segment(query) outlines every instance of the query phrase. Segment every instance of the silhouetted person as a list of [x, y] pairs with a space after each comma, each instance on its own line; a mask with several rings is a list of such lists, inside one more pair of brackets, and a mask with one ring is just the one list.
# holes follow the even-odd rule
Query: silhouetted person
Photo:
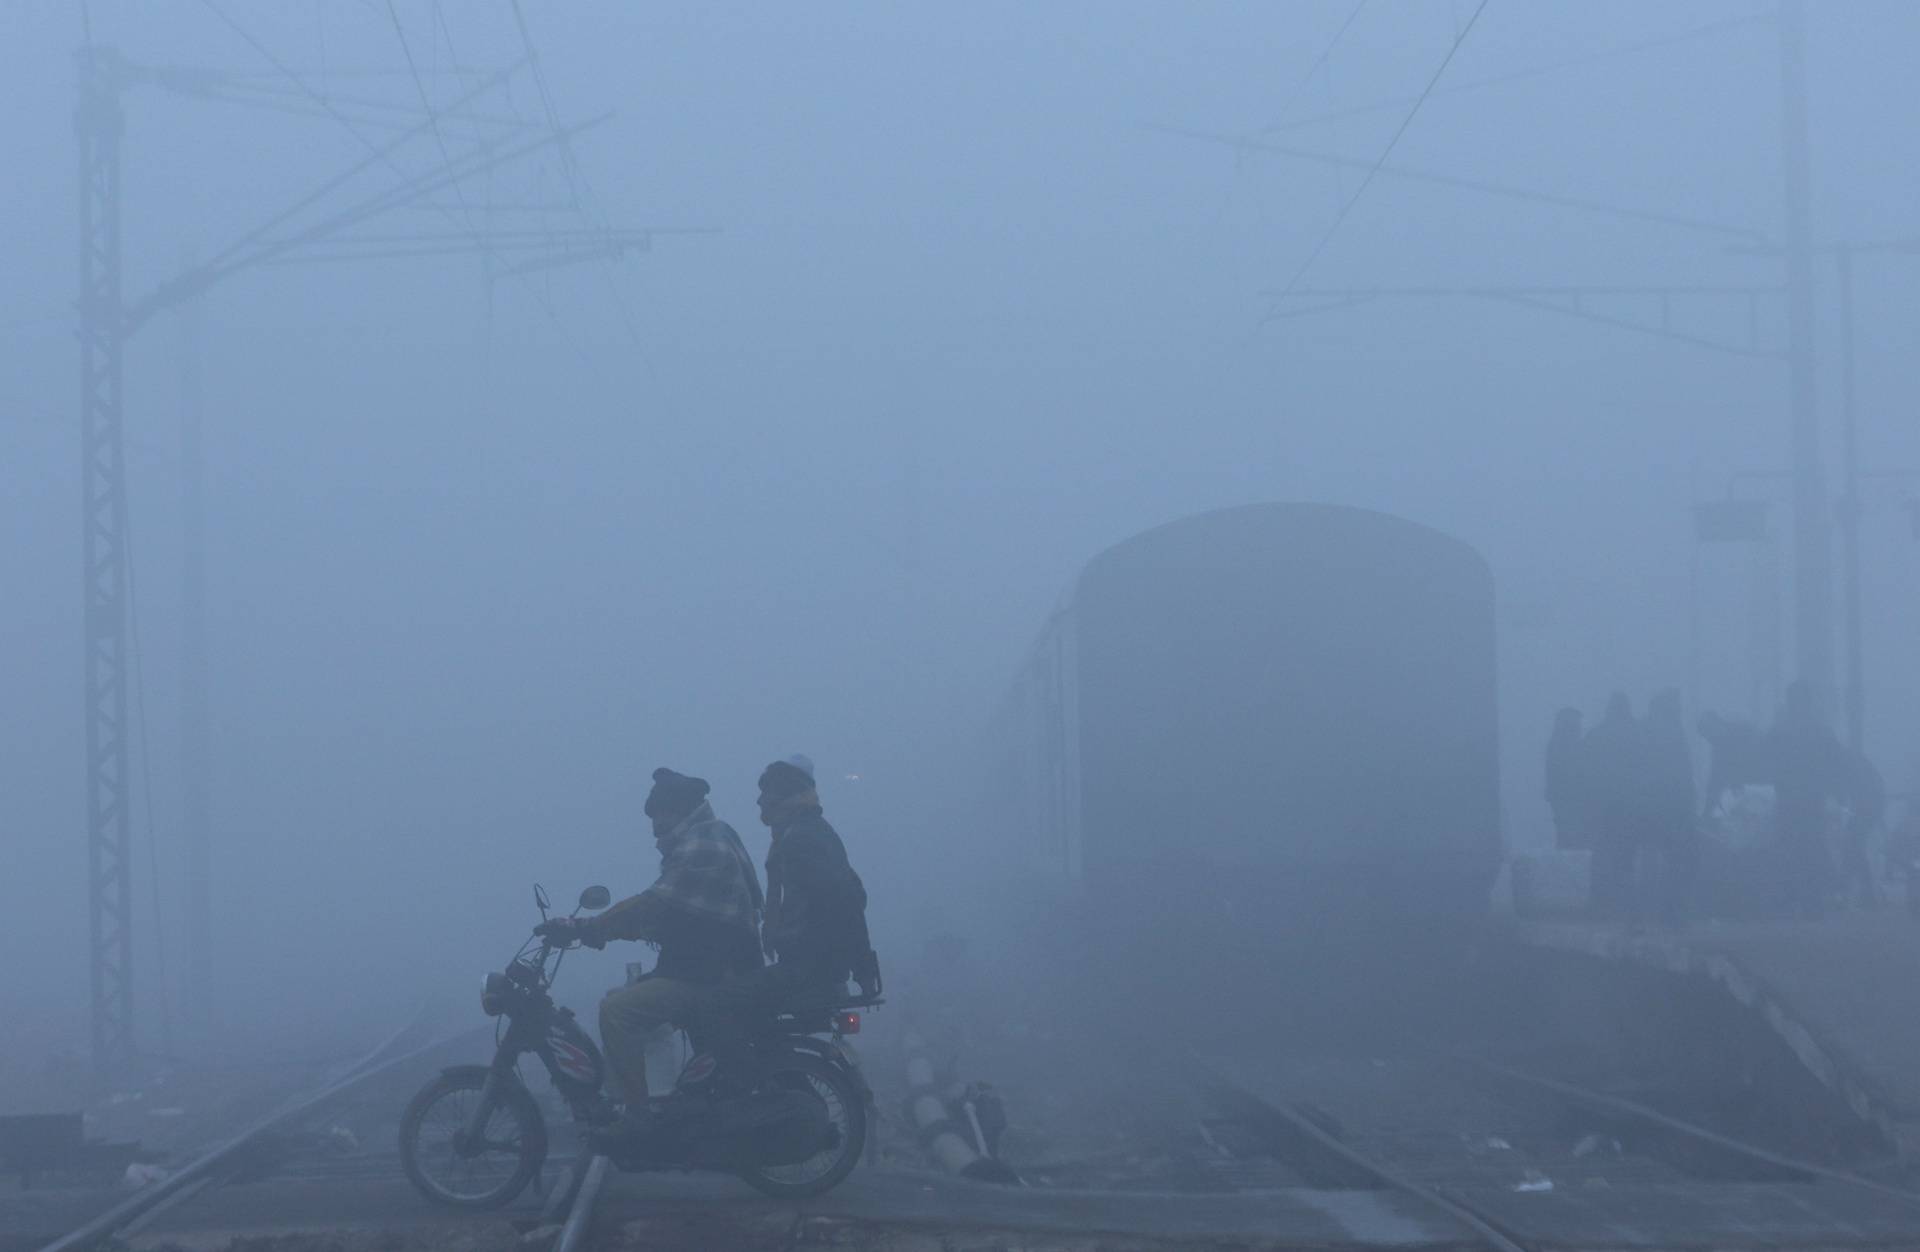
[[1583, 717], [1578, 709], [1564, 708], [1557, 713], [1546, 751], [1545, 774], [1545, 794], [1554, 822], [1556, 847], [1562, 850], [1590, 849], [1593, 843], [1592, 820], [1592, 796], [1585, 755]]
[[624, 1104], [619, 1120], [595, 1133], [606, 1144], [642, 1141], [660, 1122], [685, 1113], [686, 1108], [666, 1109], [649, 1099], [645, 1058], [649, 1037], [662, 1026], [698, 1024], [722, 982], [761, 968], [759, 917], [765, 900], [752, 859], [734, 829], [716, 817], [708, 800], [709, 784], [703, 779], [656, 768], [645, 808], [660, 860], [660, 873], [651, 886], [594, 917], [550, 918], [535, 930], [560, 942], [576, 940], [596, 949], [613, 940], [645, 941], [657, 946], [658, 959], [651, 974], [608, 993], [600, 1004], [600, 1025], [608, 1063]]
[[1694, 910], [1700, 852], [1695, 817], [1694, 777], [1679, 693], [1671, 688], [1656, 694], [1649, 703], [1645, 729], [1646, 773], [1644, 792], [1647, 843], [1660, 853], [1660, 871], [1656, 896], [1651, 902], [1663, 921], [1677, 925], [1686, 921]]
[[1826, 805], [1829, 798], [1843, 798], [1846, 787], [1844, 749], [1819, 717], [1810, 686], [1802, 680], [1788, 686], [1785, 705], [1767, 737], [1767, 753], [1775, 786], [1775, 830], [1781, 858], [1785, 902], [1802, 916], [1819, 916], [1834, 886], [1834, 872], [1826, 841]]
[[1887, 833], [1886, 856], [1892, 875], [1902, 879], [1907, 908], [1912, 915], [1920, 916], [1920, 804], [1910, 795], [1903, 807], [1901, 818]]
[[1697, 725], [1698, 732], [1710, 747], [1706, 786], [1701, 801], [1701, 815], [1710, 815], [1728, 791], [1745, 785], [1770, 783], [1772, 772], [1768, 759], [1765, 736], [1751, 724], [1733, 721], [1711, 711], [1700, 714]]
[[1600, 913], [1620, 913], [1630, 902], [1635, 863], [1645, 824], [1645, 753], [1642, 727], [1635, 720], [1627, 695], [1616, 691], [1610, 699], [1602, 719], [1590, 730], [1583, 745], [1593, 802], [1594, 835], [1591, 868], [1591, 906]]
[[755, 1017], [769, 1017], [778, 1011], [829, 1006], [843, 1001], [850, 976], [870, 995], [878, 986], [877, 959], [872, 952], [865, 917], [867, 895], [838, 832], [826, 821], [807, 758], [792, 758], [771, 763], [758, 778], [760, 816], [773, 835], [766, 863], [767, 879], [763, 944], [775, 963], [720, 987], [708, 1023], [708, 1042], [718, 1062], [718, 1072], [739, 1079], [745, 1076], [749, 1033]]
[[1879, 771], [1864, 754], [1850, 749], [1843, 749], [1843, 782], [1849, 814], [1843, 834], [1841, 875], [1847, 891], [1862, 904], [1870, 906], [1879, 904], [1879, 892], [1868, 849], [1873, 833], [1881, 827], [1886, 815], [1887, 799], [1884, 781]]

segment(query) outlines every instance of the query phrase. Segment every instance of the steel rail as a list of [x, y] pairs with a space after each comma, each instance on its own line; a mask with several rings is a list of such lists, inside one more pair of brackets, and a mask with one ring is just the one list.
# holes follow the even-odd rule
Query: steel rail
[[1462, 1058], [1458, 1062], [1472, 1070], [1516, 1085], [1544, 1091], [1589, 1110], [1648, 1125], [1718, 1153], [1783, 1172], [1815, 1177], [1873, 1192], [1920, 1206], [1920, 1192], [1876, 1180], [1856, 1173], [1793, 1158], [1671, 1116], [1637, 1102], [1477, 1058]]
[[1271, 1140], [1280, 1140], [1282, 1152], [1315, 1154], [1320, 1160], [1306, 1167], [1320, 1173], [1337, 1175], [1344, 1186], [1361, 1179], [1383, 1190], [1398, 1191], [1439, 1212], [1465, 1228], [1491, 1252], [1531, 1252], [1477, 1210], [1421, 1184], [1356, 1152], [1295, 1108], [1260, 1095], [1198, 1056], [1189, 1056], [1189, 1064], [1206, 1078], [1201, 1085], [1207, 1094], [1259, 1116], [1259, 1129]]
[[147, 1215], [187, 1198], [182, 1192], [204, 1188], [215, 1180], [219, 1168], [264, 1134], [297, 1119], [374, 1078], [472, 1032], [469, 1028], [437, 1036], [419, 1046], [385, 1057], [398, 1042], [417, 1029], [417, 1023], [409, 1023], [317, 1091], [295, 1099], [182, 1167], [167, 1177], [149, 1185], [68, 1234], [45, 1245], [39, 1252], [77, 1252], [130, 1228]]

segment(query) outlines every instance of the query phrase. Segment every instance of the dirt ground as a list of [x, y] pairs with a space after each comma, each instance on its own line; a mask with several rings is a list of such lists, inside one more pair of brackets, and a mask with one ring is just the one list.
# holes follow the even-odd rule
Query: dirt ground
[[[968, 1231], [922, 1229], [904, 1225], [824, 1217], [727, 1216], [703, 1213], [634, 1220], [595, 1230], [588, 1243], [595, 1252], [660, 1252], [665, 1249], [711, 1252], [785, 1252], [804, 1249], [839, 1249], [845, 1252], [1254, 1252], [1283, 1245], [1266, 1243], [1149, 1239], [1128, 1236], [1031, 1233], [986, 1229]], [[543, 1239], [525, 1239], [508, 1223], [496, 1220], [402, 1230], [329, 1230], [215, 1238], [144, 1246], [143, 1252], [540, 1252], [550, 1245]], [[1286, 1252], [1313, 1252], [1290, 1243]]]

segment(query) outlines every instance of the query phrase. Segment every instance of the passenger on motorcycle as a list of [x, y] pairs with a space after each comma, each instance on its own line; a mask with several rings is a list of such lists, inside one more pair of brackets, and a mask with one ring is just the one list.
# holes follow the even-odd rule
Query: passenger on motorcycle
[[774, 965], [730, 978], [714, 992], [710, 1043], [722, 1075], [738, 1070], [753, 1020], [781, 1011], [832, 1004], [845, 998], [847, 979], [853, 976], [869, 994], [876, 989], [878, 973], [865, 918], [866, 892], [837, 831], [826, 821], [811, 771], [791, 759], [770, 764], [758, 779], [760, 817], [773, 833], [767, 860], [767, 896], [763, 944]]
[[653, 772], [654, 784], [645, 806], [661, 857], [660, 875], [653, 885], [595, 917], [553, 919], [535, 930], [560, 942], [573, 939], [599, 949], [611, 940], [642, 940], [658, 945], [658, 958], [652, 973], [607, 994], [600, 1005], [601, 1038], [626, 1110], [608, 1137], [616, 1139], [643, 1136], [657, 1113], [648, 1103], [646, 1050], [649, 1034], [670, 1023], [685, 1027], [699, 1018], [715, 986], [727, 978], [748, 976], [762, 967], [757, 922], [765, 901], [754, 864], [734, 829], [716, 817], [707, 799], [708, 782], [663, 768]]

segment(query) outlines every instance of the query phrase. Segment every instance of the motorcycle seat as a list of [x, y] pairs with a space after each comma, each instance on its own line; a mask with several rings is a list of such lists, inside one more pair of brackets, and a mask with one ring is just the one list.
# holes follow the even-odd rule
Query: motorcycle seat
[[829, 1012], [838, 1012], [856, 1009], [865, 1009], [885, 1002], [883, 996], [877, 992], [870, 995], [855, 993], [837, 997], [822, 1007]]
[[852, 1010], [869, 1008], [885, 1003], [884, 997], [879, 994], [866, 995], [855, 993], [850, 995], [842, 995], [806, 1006], [781, 1006], [763, 1020], [776, 1031], [800, 1033], [824, 1033], [831, 1029], [832, 1018], [840, 1013]]

